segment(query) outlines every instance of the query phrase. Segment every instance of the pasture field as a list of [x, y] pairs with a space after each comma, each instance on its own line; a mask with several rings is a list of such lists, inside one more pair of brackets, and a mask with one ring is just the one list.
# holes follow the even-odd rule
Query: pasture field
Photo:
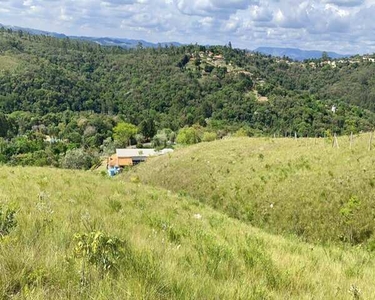
[[168, 156], [154, 158], [147, 163], [136, 168], [128, 177], [139, 179], [142, 183], [165, 188], [181, 195], [189, 195], [231, 217], [276, 234], [295, 235], [306, 241], [314, 243], [341, 243], [374, 247], [375, 209], [375, 150], [369, 151], [369, 133], [354, 137], [350, 148], [350, 137], [342, 137], [338, 139], [339, 148], [333, 147], [329, 139], [251, 138], [231, 138], [208, 143], [203, 143], [181, 149]]
[[[372, 282], [375, 275], [374, 261], [372, 253], [358, 247], [323, 246], [306, 243], [292, 237], [285, 238], [267, 233], [224, 213], [224, 209], [217, 210], [189, 196], [137, 183], [125, 183], [121, 177], [113, 179], [89, 172], [42, 168], [0, 167], [0, 299], [277, 299], [375, 299], [375, 287]], [[248, 141], [238, 140], [243, 146], [238, 151], [246, 154]], [[171, 161], [178, 158], [189, 149], [185, 149], [173, 154]], [[190, 148], [224, 145], [227, 141]], [[263, 160], [269, 160], [265, 152]], [[188, 156], [190, 164], [194, 161]]]

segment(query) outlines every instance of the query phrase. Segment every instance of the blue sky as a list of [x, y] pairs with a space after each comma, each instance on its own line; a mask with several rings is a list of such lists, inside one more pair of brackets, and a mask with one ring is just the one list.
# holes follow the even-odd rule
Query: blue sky
[[332, 50], [341, 53], [375, 53], [375, 0], [324, 0], [320, 1], [274, 0], [108, 0], [104, 1], [96, 0], [0, 0], [0, 23], [59, 32], [71, 35], [104, 36], [143, 39], [153, 42], [175, 41], [183, 43], [216, 44], [226, 44], [230, 40], [235, 47], [253, 49], [260, 46], [296, 47], [306, 49]]

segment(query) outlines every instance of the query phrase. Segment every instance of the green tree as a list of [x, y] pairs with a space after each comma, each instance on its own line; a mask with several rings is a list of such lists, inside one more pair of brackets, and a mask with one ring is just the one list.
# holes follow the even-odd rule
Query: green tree
[[325, 61], [329, 60], [330, 58], [327, 52], [323, 51], [325, 52], [322, 52], [322, 60]]
[[139, 128], [140, 133], [147, 139], [151, 139], [156, 133], [156, 128], [154, 120], [151, 118], [147, 118], [140, 123]]
[[192, 127], [186, 127], [182, 129], [181, 129], [178, 134], [176, 139], [177, 143], [182, 144], [188, 145], [195, 144], [201, 142], [201, 135], [199, 129]]
[[9, 126], [8, 123], [6, 116], [4, 114], [0, 113], [0, 137], [6, 137], [8, 133]]
[[138, 132], [138, 128], [134, 125], [129, 123], [121, 122], [119, 123], [118, 123], [116, 127], [113, 128], [113, 136], [116, 143], [120, 146], [126, 146], [126, 145], [130, 144], [132, 136], [133, 137]]
[[82, 149], [74, 149], [68, 151], [63, 159], [62, 158], [61, 165], [62, 167], [68, 169], [82, 169], [87, 170], [89, 169], [100, 161], [97, 155], [95, 154], [89, 153], [85, 151]]
[[115, 144], [111, 137], [109, 137], [103, 141], [103, 143], [100, 147], [102, 154], [106, 155], [107, 156], [111, 155], [111, 154], [115, 153], [116, 149]]

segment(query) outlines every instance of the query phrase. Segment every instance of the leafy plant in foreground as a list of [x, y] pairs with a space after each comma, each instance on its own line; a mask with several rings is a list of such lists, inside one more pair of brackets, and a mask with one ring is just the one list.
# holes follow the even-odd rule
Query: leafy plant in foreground
[[361, 239], [360, 234], [357, 229], [354, 222], [354, 218], [356, 214], [360, 209], [361, 205], [361, 202], [357, 196], [351, 196], [349, 200], [345, 203], [343, 205], [340, 210], [340, 213], [343, 219], [346, 228], [346, 232], [344, 238], [345, 239], [346, 239], [352, 243], [358, 243], [362, 242], [362, 237]]
[[0, 238], [9, 234], [12, 229], [17, 226], [17, 222], [15, 218], [16, 210], [8, 207], [0, 206]]
[[76, 243], [74, 250], [74, 257], [77, 258], [82, 259], [84, 263], [88, 262], [87, 263], [96, 267], [99, 271], [103, 273], [107, 273], [111, 271], [117, 271], [120, 260], [124, 256], [124, 252], [125, 242], [116, 237], [112, 237], [102, 232], [98, 231], [85, 234], [77, 234], [73, 237]]

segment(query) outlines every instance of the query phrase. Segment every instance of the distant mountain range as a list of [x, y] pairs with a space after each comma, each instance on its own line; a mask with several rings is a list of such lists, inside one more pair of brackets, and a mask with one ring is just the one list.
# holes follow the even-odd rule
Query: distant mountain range
[[[291, 58], [291, 59], [301, 61], [307, 59], [317, 59], [321, 58], [324, 51], [314, 50], [303, 50], [296, 48], [289, 48], [269, 47], [260, 47], [254, 50], [255, 51], [264, 54], [278, 57], [282, 57], [285, 56]], [[340, 54], [333, 52], [327, 52], [327, 55], [331, 58], [335, 59], [349, 57], [353, 55]]]
[[[157, 48], [159, 45], [163, 47], [167, 45], [181, 46], [183, 44], [176, 42], [171, 42], [153, 43], [142, 40], [119, 38], [101, 37], [69, 36], [60, 33], [44, 31], [35, 29], [4, 25], [0, 24], [0, 27], [9, 28], [13, 30], [20, 30], [31, 33], [30, 34], [51, 36], [58, 38], [67, 38], [88, 41], [96, 43], [105, 46], [117, 46], [130, 49], [131, 48], [135, 48], [141, 43], [144, 48]], [[323, 51], [313, 50], [303, 50], [296, 48], [263, 47], [259, 47], [253, 51], [268, 55], [279, 57], [285, 56], [295, 60], [301, 61], [307, 59], [317, 59], [322, 57]], [[349, 57], [353, 55], [340, 54], [333, 52], [327, 52], [328, 56], [335, 59], [339, 58]]]
[[148, 48], [155, 48], [159, 46], [159, 45], [163, 47], [167, 45], [181, 46], [182, 44], [175, 42], [169, 42], [153, 43], [142, 40], [119, 38], [102, 37], [98, 38], [96, 37], [74, 36], [68, 36], [64, 34], [53, 32], [44, 31], [30, 28], [25, 28], [16, 26], [12, 26], [4, 25], [0, 24], [0, 27], [8, 28], [14, 30], [24, 31], [36, 35], [42, 35], [51, 36], [57, 38], [67, 38], [87, 41], [96, 43], [105, 46], [117, 46], [125, 48], [135, 48], [141, 43], [143, 47]]

